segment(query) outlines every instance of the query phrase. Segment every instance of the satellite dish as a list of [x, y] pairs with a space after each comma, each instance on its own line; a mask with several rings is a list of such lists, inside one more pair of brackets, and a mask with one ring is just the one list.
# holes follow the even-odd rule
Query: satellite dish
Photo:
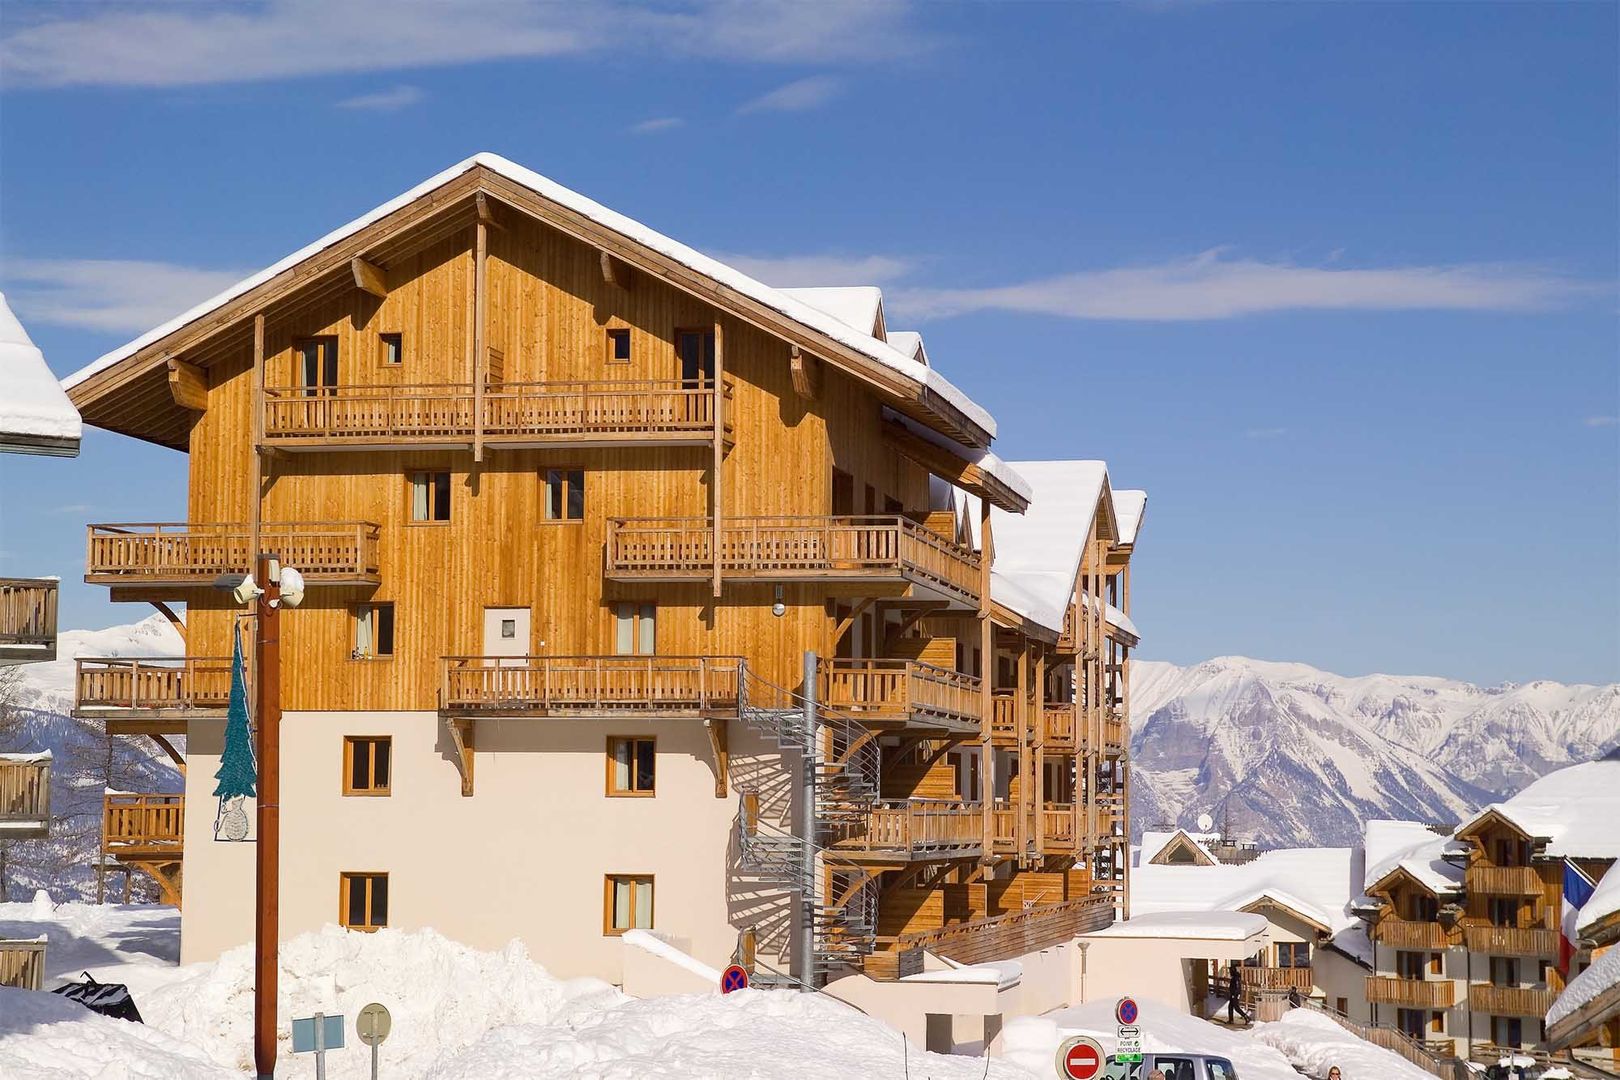
[[305, 590], [304, 578], [296, 569], [289, 567], [282, 567], [279, 580], [281, 605], [288, 608], [296, 608], [303, 598]]
[[1214, 821], [1211, 815], [1207, 813], [1201, 813], [1197, 819], [1197, 826], [1200, 831], [1206, 833], [1210, 832], [1213, 827]]

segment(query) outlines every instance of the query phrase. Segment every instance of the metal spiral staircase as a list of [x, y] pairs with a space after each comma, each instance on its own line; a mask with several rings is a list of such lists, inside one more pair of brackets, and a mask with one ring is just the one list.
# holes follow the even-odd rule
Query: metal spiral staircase
[[[812, 699], [762, 680], [745, 668], [740, 675], [738, 716], [783, 749], [799, 754], [809, 782], [804, 785], [809, 806], [797, 829], [779, 824], [760, 812], [757, 793], [743, 792], [738, 813], [739, 865], [746, 876], [797, 892], [800, 904], [801, 934], [808, 932], [809, 948], [801, 951], [800, 977], [759, 970], [752, 981], [759, 986], [819, 986], [836, 970], [857, 964], [876, 944], [877, 892], [872, 882], [840, 870], [845, 864], [833, 846], [840, 837], [864, 829], [880, 788], [880, 755], [874, 732], [845, 716], [820, 709]], [[831, 871], [834, 896], [821, 896], [818, 886], [822, 870]], [[814, 658], [806, 661], [806, 685], [814, 687]]]

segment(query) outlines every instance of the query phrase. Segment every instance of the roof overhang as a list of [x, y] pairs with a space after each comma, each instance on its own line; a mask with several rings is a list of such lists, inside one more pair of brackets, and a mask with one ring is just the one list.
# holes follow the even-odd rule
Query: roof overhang
[[1545, 842], [1552, 838], [1545, 836], [1538, 836], [1527, 830], [1519, 823], [1501, 811], [1499, 807], [1493, 806], [1486, 809], [1454, 831], [1454, 836], [1459, 839], [1476, 840], [1479, 832], [1494, 823], [1504, 826], [1526, 840]]
[[[1393, 887], [1401, 877], [1408, 882], [1437, 899], [1442, 899], [1441, 892], [1419, 878], [1403, 866], [1397, 865], [1367, 888], [1367, 893], [1381, 892]], [[1451, 888], [1447, 893], [1459, 891]]]
[[971, 461], [915, 433], [904, 424], [892, 420], [883, 424], [884, 439], [904, 456], [936, 475], [1004, 510], [1014, 513], [1023, 513], [1028, 509], [1030, 499], [980, 463]]
[[1603, 991], [1568, 1015], [1546, 1028], [1544, 1049], [1554, 1052], [1585, 1042], [1597, 1035], [1605, 1024], [1620, 1017], [1620, 983]]
[[35, 456], [76, 457], [80, 451], [80, 438], [0, 432], [0, 453], [15, 453]]
[[1283, 911], [1309, 926], [1320, 934], [1331, 935], [1332, 929], [1316, 917], [1300, 910], [1292, 904], [1270, 892], [1264, 892], [1242, 906], [1237, 910], [1259, 914], [1258, 908], [1271, 907]]

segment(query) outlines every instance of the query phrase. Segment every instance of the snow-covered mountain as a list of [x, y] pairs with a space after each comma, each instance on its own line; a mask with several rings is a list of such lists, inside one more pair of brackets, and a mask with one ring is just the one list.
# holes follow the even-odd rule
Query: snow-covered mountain
[[1567, 764], [1598, 757], [1620, 744], [1620, 685], [1566, 685], [1544, 681], [1488, 687], [1435, 677], [1374, 675], [1347, 678], [1300, 664], [1223, 657], [1186, 667], [1151, 660], [1132, 663], [1133, 828], [1173, 822], [1191, 828], [1206, 811], [1233, 836], [1271, 846], [1352, 844], [1369, 816], [1456, 822], [1481, 805], [1513, 794], [1538, 776]]

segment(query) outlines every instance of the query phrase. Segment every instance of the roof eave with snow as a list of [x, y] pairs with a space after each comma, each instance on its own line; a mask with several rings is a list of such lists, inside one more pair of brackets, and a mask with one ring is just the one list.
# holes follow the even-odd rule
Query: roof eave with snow
[[43, 355], [12, 311], [4, 295], [0, 293], [0, 389], [0, 452], [50, 456], [72, 457], [79, 453], [82, 431], [81, 417], [49, 368]]

